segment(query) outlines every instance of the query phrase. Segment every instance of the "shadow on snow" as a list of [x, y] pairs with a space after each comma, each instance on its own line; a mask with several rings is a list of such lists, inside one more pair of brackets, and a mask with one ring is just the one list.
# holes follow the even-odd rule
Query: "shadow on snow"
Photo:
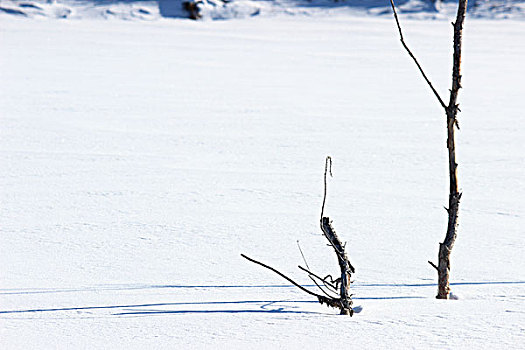
[[[90, 310], [123, 309], [123, 312], [112, 314], [117, 316], [126, 315], [148, 315], [171, 314], [204, 313], [295, 313], [314, 314], [318, 312], [286, 310], [282, 307], [267, 309], [272, 305], [278, 303], [317, 303], [317, 301], [269, 300], [244, 300], [242, 301], [215, 301], [160, 303], [138, 304], [76, 307], [52, 308], [40, 308], [16, 310], [0, 310], [0, 314], [13, 314], [43, 312], [57, 312]], [[176, 289], [180, 288], [189, 289], [240, 288], [296, 288], [291, 285], [108, 285], [104, 286], [79, 289], [20, 290], [6, 289], [0, 290], [0, 294], [18, 295], [46, 293], [87, 292], [94, 292], [120, 290], [132, 290], [170, 288]], [[193, 305], [224, 305], [247, 304], [262, 304], [258, 309], [199, 310], [124, 310], [133, 308]], [[436, 283], [394, 284], [369, 283], [371, 284], [356, 284], [353, 288], [368, 287], [388, 287], [392, 288], [407, 287], [435, 287]], [[451, 283], [452, 286], [469, 285], [512, 285], [525, 284], [525, 281], [484, 281], [479, 282], [459, 282]], [[386, 300], [409, 299], [427, 299], [427, 297], [419, 296], [384, 296], [380, 297], [354, 297], [353, 300]], [[305, 285], [305, 287], [314, 287], [314, 285]]]
[[[82, 288], [48, 289], [0, 289], [0, 295], [12, 295], [35, 294], [83, 292], [94, 292], [120, 290], [137, 290], [160, 289], [232, 289], [255, 288], [259, 289], [268, 288], [297, 288], [292, 285], [202, 285], [144, 285], [136, 284], [134, 285], [105, 285]], [[364, 287], [436, 287], [437, 283], [401, 283], [397, 284], [391, 283], [356, 283], [351, 286], [357, 289]], [[525, 281], [480, 281], [476, 282], [454, 282], [450, 283], [451, 286], [472, 285], [506, 285], [525, 284]], [[317, 287], [314, 285], [303, 285], [303, 287]]]
[[[255, 304], [261, 304], [258, 309], [240, 309], [218, 310], [144, 310], [120, 312], [113, 315], [144, 315], [155, 314], [202, 313], [242, 313], [257, 312], [280, 313], [291, 313], [320, 314], [316, 312], [286, 310], [282, 307], [275, 309], [267, 309], [275, 303], [292, 303], [296, 304], [305, 303], [319, 303], [316, 301], [271, 300], [248, 300], [246, 301], [216, 301], [194, 302], [155, 303], [99, 306], [70, 307], [60, 308], [46, 308], [18, 310], [0, 310], [0, 314], [13, 314], [43, 312], [58, 312], [71, 311], [94, 310], [119, 309], [124, 309], [148, 307], [182, 306], [195, 305], [206, 305], [210, 306], [215, 305]], [[395, 297], [372, 297], [352, 298], [355, 300], [380, 300], [403, 299], [425, 299], [425, 297], [417, 296], [397, 296]]]

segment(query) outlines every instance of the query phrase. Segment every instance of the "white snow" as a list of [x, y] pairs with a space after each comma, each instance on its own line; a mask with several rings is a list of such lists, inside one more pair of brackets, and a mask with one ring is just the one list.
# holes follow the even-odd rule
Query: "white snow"
[[[33, 18], [84, 19], [88, 18], [152, 21], [162, 18], [186, 18], [190, 15], [184, 8], [184, 0], [0, 0], [0, 16], [28, 17]], [[271, 17], [284, 15], [305, 17], [316, 16], [330, 16], [340, 14], [355, 16], [374, 16], [391, 17], [390, 1], [386, 0], [201, 0], [189, 0], [196, 2], [203, 19], [229, 19], [259, 16], [264, 17]], [[469, 14], [470, 18], [525, 20], [525, 0], [469, 0]], [[419, 19], [447, 19], [455, 14], [458, 0], [396, 0], [396, 4], [399, 12], [408, 18]]]
[[[460, 209], [460, 224], [452, 262], [452, 289], [458, 300], [436, 300], [436, 273], [426, 260], [436, 261], [438, 246], [445, 234], [448, 187], [444, 113], [400, 44], [393, 19], [360, 17], [336, 12], [331, 16], [281, 16], [205, 22], [161, 18], [151, 21], [25, 19], [7, 15], [1, 16], [0, 91], [0, 341], [3, 349], [152, 348], [317, 348], [340, 346], [351, 348], [521, 349], [525, 346], [524, 210], [525, 126], [523, 107], [525, 65], [525, 25], [519, 21], [466, 20], [458, 141], [459, 181], [464, 194]], [[320, 274], [337, 273], [337, 264], [318, 227], [325, 155], [334, 157], [333, 177], [329, 183], [327, 209], [357, 271], [352, 289], [359, 313], [350, 318], [337, 315], [274, 274], [239, 257], [241, 252], [271, 265], [305, 284], [312, 283], [295, 267], [303, 262], [296, 243], [298, 239], [311, 267]], [[407, 41], [444, 97], [450, 84], [451, 28], [449, 21], [414, 21], [401, 16]]]

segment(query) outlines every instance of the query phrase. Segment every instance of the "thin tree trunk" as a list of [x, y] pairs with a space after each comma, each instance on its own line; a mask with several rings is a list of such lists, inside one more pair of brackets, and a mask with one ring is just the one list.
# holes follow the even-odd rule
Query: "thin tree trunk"
[[457, 101], [458, 92], [461, 87], [461, 65], [462, 33], [466, 12], [468, 0], [459, 0], [456, 22], [452, 23], [454, 27], [453, 56], [452, 87], [450, 91], [450, 97], [449, 104], [446, 106], [443, 100], [432, 84], [414, 55], [405, 43], [395, 7], [394, 1], [390, 0], [394, 16], [398, 29], [401, 43], [415, 63], [420, 71], [422, 75], [441, 105], [444, 109], [447, 117], [447, 141], [449, 168], [449, 179], [450, 183], [449, 190], [448, 223], [446, 236], [444, 240], [440, 245], [438, 257], [438, 267], [430, 261], [428, 262], [438, 271], [438, 294], [435, 298], [442, 299], [448, 299], [450, 291], [449, 283], [450, 267], [450, 254], [456, 239], [456, 232], [459, 204], [462, 194], [458, 191], [457, 168], [455, 149], [455, 126], [459, 129], [457, 119], [456, 119], [459, 108]]
[[447, 142], [449, 166], [449, 179], [450, 183], [449, 190], [448, 223], [447, 232], [444, 241], [440, 244], [437, 269], [438, 273], [438, 293], [436, 298], [441, 299], [448, 299], [450, 291], [449, 283], [450, 265], [450, 254], [456, 239], [457, 233], [456, 234], [459, 204], [462, 194], [458, 191], [457, 168], [455, 149], [455, 128], [458, 124], [456, 119], [459, 108], [457, 102], [458, 91], [461, 87], [461, 61], [462, 39], [462, 33], [468, 0], [459, 0], [457, 16], [454, 26], [454, 30], [452, 87], [450, 91], [450, 98], [449, 103], [446, 109], [447, 121]]

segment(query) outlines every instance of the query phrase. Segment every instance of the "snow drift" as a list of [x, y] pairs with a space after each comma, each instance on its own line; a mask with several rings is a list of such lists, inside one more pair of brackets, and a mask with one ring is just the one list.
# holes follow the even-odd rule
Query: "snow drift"
[[[129, 20], [154, 20], [162, 18], [188, 18], [191, 14], [186, 4], [187, 0], [48, 0], [0, 0], [0, 14], [23, 17], [74, 18], [99, 18], [108, 19], [115, 18]], [[369, 15], [382, 16], [391, 14], [388, 1], [344, 0], [340, 1], [328, 0], [189, 0], [204, 19], [222, 19], [243, 18], [253, 16], [273, 16], [282, 14], [307, 16], [318, 15], [340, 14], [344, 13], [359, 16]], [[470, 17], [493, 19], [514, 19], [523, 20], [525, 16], [525, 0], [470, 0], [468, 13]], [[396, 2], [400, 12], [405, 14], [412, 18], [445, 18], [455, 11], [456, 2], [452, 0], [437, 1], [431, 0], [401, 0]]]

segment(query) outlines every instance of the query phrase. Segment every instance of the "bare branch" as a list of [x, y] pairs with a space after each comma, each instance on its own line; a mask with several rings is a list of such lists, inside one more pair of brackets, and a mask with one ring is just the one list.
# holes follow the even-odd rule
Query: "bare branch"
[[453, 47], [454, 45], [453, 62], [452, 87], [450, 91], [450, 95], [449, 108], [459, 110], [457, 103], [456, 105], [458, 92], [461, 87], [461, 62], [462, 40], [462, 33], [463, 25], [465, 18], [467, 7], [467, 0], [460, 0], [458, 6], [458, 10], [456, 20], [453, 24], [454, 28], [454, 40]]
[[[308, 276], [312, 281], [318, 288], [324, 294], [329, 298], [338, 298], [331, 295], [326, 291], [323, 288], [313, 277], [313, 276], [310, 275]], [[326, 289], [326, 285], [324, 285], [325, 287]]]
[[337, 286], [335, 286], [330, 282], [325, 279], [329, 276], [331, 277], [331, 275], [329, 275], [326, 277], [324, 279], [307, 269], [299, 265], [298, 268], [306, 272], [310, 275], [316, 278], [321, 281], [327, 286], [331, 288], [336, 292], [337, 292]]
[[327, 192], [327, 173], [329, 173], [331, 177], [332, 175], [332, 169], [331, 171], [332, 165], [332, 160], [330, 156], [327, 156], [325, 162], [324, 182], [324, 193], [322, 206], [321, 213], [321, 222], [324, 214], [324, 209], [326, 200]]
[[314, 293], [300, 285], [288, 277], [277, 270], [261, 262], [255, 260], [243, 254], [241, 254], [242, 257], [252, 262], [262, 266], [274, 272], [282, 277], [300, 289], [309, 294], [318, 297], [324, 297], [324, 296]]
[[310, 269], [310, 268], [307, 262], [302, 250], [300, 245], [299, 240], [297, 240], [297, 244], [302, 257], [304, 262], [308, 269]]
[[447, 108], [446, 104], [443, 101], [439, 94], [434, 87], [420, 65], [416, 58], [406, 44], [404, 39], [399, 21], [393, 0], [390, 0], [391, 5], [400, 36], [400, 40], [403, 46], [406, 50], [417, 66], [422, 75], [429, 86], [438, 100], [441, 106], [446, 110]]
[[242, 257], [254, 263], [262, 266], [274, 272], [288, 281], [303, 291], [313, 296], [317, 297], [319, 302], [322, 304], [326, 304], [331, 307], [338, 308], [342, 308], [342, 303], [340, 299], [336, 298], [330, 298], [313, 292], [305, 288], [277, 270], [263, 263], [253, 259], [243, 254], [241, 254]]
[[439, 271], [438, 267], [431, 261], [429, 259], [428, 263], [437, 270]]
[[[313, 274], [308, 270], [305, 269], [300, 266], [298, 267], [309, 273], [309, 276], [308, 276], [317, 287], [322, 292], [328, 297], [332, 298], [334, 296], [329, 295], [317, 282], [312, 276], [317, 277], [317, 276]], [[305, 263], [308, 269], [310, 269], [310, 268], [304, 255], [300, 245], [299, 240], [297, 240], [297, 244], [300, 252]]]

